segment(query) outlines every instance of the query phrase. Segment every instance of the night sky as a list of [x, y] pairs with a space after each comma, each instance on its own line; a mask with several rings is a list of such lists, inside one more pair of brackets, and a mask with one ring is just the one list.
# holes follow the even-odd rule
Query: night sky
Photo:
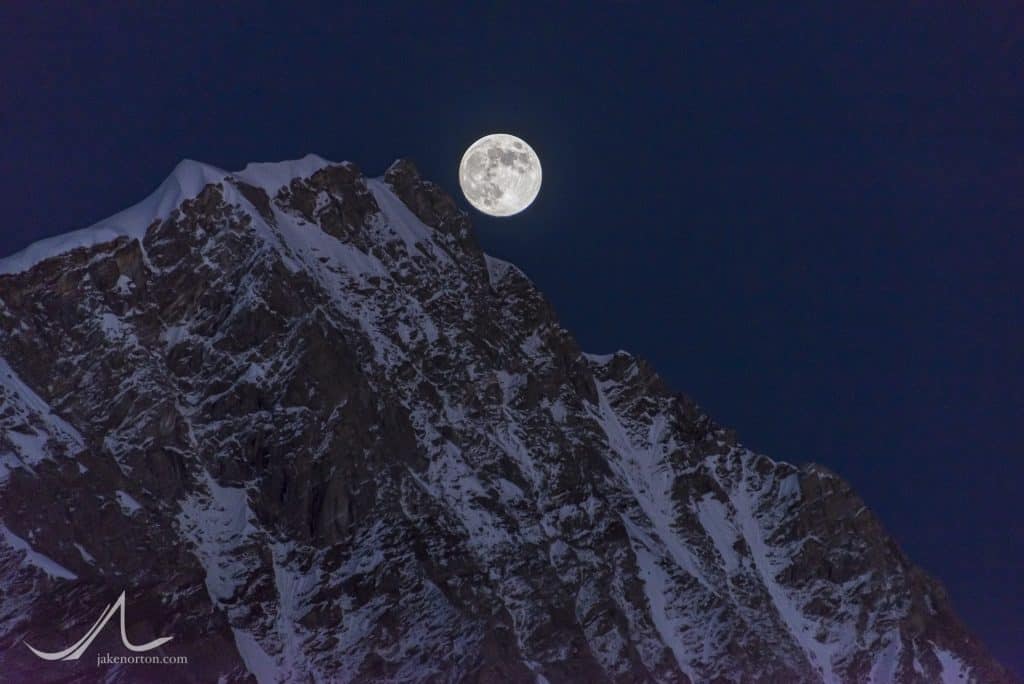
[[486, 132], [507, 131], [527, 139], [544, 163], [544, 185], [536, 204], [512, 220], [472, 215], [484, 249], [523, 268], [553, 302], [565, 326], [595, 354], [624, 348], [649, 359], [673, 387], [695, 398], [721, 423], [735, 428], [747, 445], [780, 460], [821, 462], [850, 481], [915, 562], [944, 581], [960, 614], [1002, 661], [1024, 674], [1024, 302], [1024, 12], [1008, 3], [916, 3], [908, 9], [770, 3], [602, 7], [595, 3], [511, 3], [505, 11], [391, 4], [388, 10], [339, 9], [334, 2], [269, 11], [248, 3], [195, 3], [188, 10], [131, 12], [10, 1], [0, 8], [0, 254], [9, 254], [37, 239], [88, 225], [144, 198], [185, 156], [228, 169], [316, 153], [379, 176], [395, 157], [407, 156], [460, 200], [455, 171], [464, 148]]

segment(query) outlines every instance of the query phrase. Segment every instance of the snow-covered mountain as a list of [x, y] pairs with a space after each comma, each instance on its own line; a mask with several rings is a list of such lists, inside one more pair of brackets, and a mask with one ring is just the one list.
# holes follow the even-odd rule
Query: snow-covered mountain
[[[583, 353], [530, 280], [514, 266], [482, 253], [456, 203], [402, 160], [379, 179], [366, 178], [352, 165], [310, 156], [298, 161], [251, 165], [237, 174], [186, 161], [144, 202], [93, 227], [43, 242], [0, 262], [0, 678], [4, 681], [290, 681], [1012, 682], [956, 618], [943, 588], [910, 563], [847, 484], [821, 466], [792, 466], [752, 453], [686, 398], [672, 392], [645, 362], [624, 352], [600, 356]], [[80, 639], [124, 590], [126, 635], [135, 644], [174, 637], [151, 654], [188, 656], [188, 665], [96, 664], [95, 654], [127, 655], [115, 620], [79, 661], [44, 661], [27, 648], [58, 652]]]

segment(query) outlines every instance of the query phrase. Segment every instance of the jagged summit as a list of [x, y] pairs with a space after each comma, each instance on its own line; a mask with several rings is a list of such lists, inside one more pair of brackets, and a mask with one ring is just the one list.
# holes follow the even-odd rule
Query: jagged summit
[[416, 182], [422, 180], [418, 169], [413, 161], [407, 158], [399, 158], [394, 161], [385, 172], [385, 177], [391, 182], [398, 179], [406, 179], [410, 182]]
[[38, 241], [19, 252], [0, 259], [0, 274], [19, 272], [30, 268], [42, 260], [79, 248], [108, 242], [120, 237], [141, 238], [154, 221], [164, 220], [185, 201], [194, 199], [207, 185], [233, 178], [262, 189], [272, 196], [294, 179], [307, 178], [324, 167], [335, 164], [317, 155], [308, 154], [300, 159], [268, 163], [250, 163], [241, 171], [229, 172], [211, 165], [189, 159], [179, 162], [168, 177], [148, 196], [138, 204], [85, 228]]
[[[401, 159], [375, 180], [354, 167], [309, 156], [297, 161], [254, 165], [233, 174], [185, 161], [150, 199], [90, 229], [40, 243], [4, 261], [0, 282], [0, 669], [6, 682], [96, 677], [88, 658], [47, 671], [22, 642], [54, 652], [86, 633], [104, 607], [126, 591], [129, 633], [139, 640], [173, 635], [160, 654], [187, 656], [194, 681], [831, 682], [1012, 682], [958, 621], [942, 588], [909, 561], [845, 482], [822, 468], [777, 462], [749, 451], [691, 402], [670, 390], [649, 365], [627, 353], [585, 355], [530, 280], [513, 265], [482, 253], [454, 200]], [[109, 669], [110, 681], [165, 679], [167, 667]], [[118, 630], [108, 630], [93, 648], [120, 654]]]
[[231, 175], [249, 184], [262, 188], [273, 196], [282, 187], [288, 185], [292, 180], [308, 178], [318, 171], [328, 166], [337, 165], [352, 166], [351, 162], [333, 162], [314, 154], [308, 154], [299, 159], [277, 162], [255, 163], [248, 164], [242, 171], [236, 172]]

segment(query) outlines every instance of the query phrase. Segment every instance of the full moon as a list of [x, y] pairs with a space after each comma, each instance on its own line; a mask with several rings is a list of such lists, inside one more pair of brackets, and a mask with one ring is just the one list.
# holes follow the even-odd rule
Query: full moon
[[501, 217], [510, 216], [521, 212], [533, 202], [539, 192], [542, 179], [541, 163], [534, 150], [523, 140], [513, 135], [497, 133], [488, 135], [474, 142], [466, 151], [461, 160], [459, 171], [459, 182], [466, 199], [478, 210], [489, 215]]

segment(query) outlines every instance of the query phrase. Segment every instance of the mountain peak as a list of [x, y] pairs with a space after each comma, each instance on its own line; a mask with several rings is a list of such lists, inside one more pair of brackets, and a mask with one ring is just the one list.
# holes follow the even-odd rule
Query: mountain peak
[[[379, 179], [311, 155], [294, 161], [251, 165], [235, 174], [187, 160], [145, 201], [90, 228], [10, 258], [0, 294], [0, 670], [12, 681], [38, 679], [39, 661], [21, 642], [58, 651], [61, 632], [84, 634], [122, 589], [128, 592], [132, 633], [154, 629], [173, 638], [160, 654], [186, 655], [195, 680], [256, 681], [683, 681], [918, 682], [1011, 681], [957, 619], [942, 588], [912, 565], [848, 486], [817, 468], [799, 468], [752, 453], [631, 354], [585, 355], [536, 287], [514, 265], [482, 254], [455, 200], [401, 159]], [[63, 678], [94, 679], [95, 665], [68, 661]], [[167, 672], [137, 665], [136, 678], [157, 680]]]
[[306, 178], [333, 163], [317, 155], [309, 154], [299, 159], [267, 163], [250, 163], [241, 171], [229, 172], [212, 165], [190, 159], [182, 159], [150, 195], [135, 205], [85, 228], [43, 239], [16, 253], [0, 259], [0, 275], [19, 272], [31, 268], [41, 261], [80, 248], [106, 243], [121, 237], [141, 239], [153, 222], [165, 219], [184, 202], [195, 198], [207, 185], [219, 183], [228, 178], [234, 178], [264, 190], [272, 196], [295, 178]]
[[414, 162], [408, 158], [398, 158], [389, 166], [384, 175], [385, 180], [392, 183], [417, 182], [421, 180], [420, 173]]
[[454, 236], [462, 247], [470, 252], [481, 253], [475, 241], [468, 215], [465, 211], [458, 207], [454, 199], [437, 184], [422, 178], [414, 162], [406, 158], [401, 158], [392, 163], [383, 176], [384, 181], [389, 184], [395, 193], [423, 223], [444, 233]]
[[308, 154], [299, 159], [276, 162], [267, 162], [249, 163], [243, 170], [229, 174], [240, 180], [254, 186], [263, 188], [271, 197], [281, 188], [297, 178], [308, 178], [321, 169], [337, 164], [314, 154]]

